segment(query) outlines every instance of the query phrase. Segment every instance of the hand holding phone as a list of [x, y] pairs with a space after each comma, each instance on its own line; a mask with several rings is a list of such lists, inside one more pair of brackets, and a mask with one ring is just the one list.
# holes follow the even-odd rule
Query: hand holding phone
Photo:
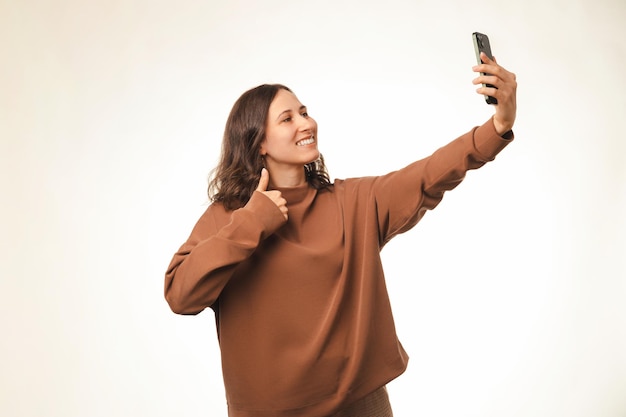
[[[475, 32], [472, 34], [473, 42], [477, 61], [478, 65], [484, 63], [480, 56], [481, 52], [484, 52], [491, 60], [493, 57], [488, 36], [479, 32]], [[491, 96], [486, 95], [485, 98], [487, 104], [496, 104], [498, 103], [497, 99]], [[492, 84], [487, 84], [483, 86], [496, 88]], [[483, 75], [489, 75], [491, 74], [481, 73]]]

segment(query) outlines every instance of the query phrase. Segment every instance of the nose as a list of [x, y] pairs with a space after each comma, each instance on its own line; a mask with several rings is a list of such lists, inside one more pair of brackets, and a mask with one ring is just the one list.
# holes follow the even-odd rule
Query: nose
[[309, 117], [302, 117], [300, 125], [300, 130], [304, 132], [314, 132], [317, 126], [316, 122], [313, 118]]

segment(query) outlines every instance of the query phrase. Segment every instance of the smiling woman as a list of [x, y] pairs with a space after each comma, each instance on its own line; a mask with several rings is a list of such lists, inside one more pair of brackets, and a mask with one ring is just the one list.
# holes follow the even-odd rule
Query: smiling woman
[[[317, 123], [306, 113], [306, 107], [301, 104], [288, 87], [278, 84], [264, 84], [250, 90], [243, 94], [234, 105], [227, 121], [222, 146], [222, 152], [220, 162], [213, 172], [213, 177], [209, 185], [209, 195], [214, 202], [222, 202], [227, 209], [238, 208], [247, 202], [260, 181], [262, 168], [266, 167], [270, 170], [273, 183], [284, 185], [281, 181], [292, 181], [296, 184], [302, 184], [304, 179], [317, 190], [329, 186], [330, 182], [323, 158], [317, 149]], [[301, 148], [288, 147], [282, 148], [281, 141], [290, 142]], [[284, 155], [290, 149], [296, 151], [293, 156]], [[290, 158], [297, 158], [290, 163]]]
[[303, 166], [313, 162], [319, 158], [320, 154], [318, 150], [316, 137], [317, 133], [317, 124], [313, 118], [309, 116], [306, 109], [292, 92], [285, 89], [279, 89], [269, 108], [269, 112], [267, 120], [266, 136], [261, 145], [261, 154], [264, 158], [265, 164], [270, 173], [270, 183], [277, 187], [291, 187], [301, 185], [306, 182]]
[[397, 337], [379, 251], [391, 238], [412, 228], [428, 210], [437, 206], [446, 191], [458, 186], [469, 169], [476, 169], [493, 159], [510, 142], [515, 114], [515, 76], [492, 61], [474, 69], [494, 75], [499, 103], [496, 114], [480, 127], [476, 127], [426, 158], [386, 175], [330, 181], [318, 149], [317, 124], [291, 90], [281, 85], [262, 85], [245, 92], [233, 106], [226, 125], [221, 159], [208, 190], [213, 201], [171, 261], [165, 277], [165, 296], [174, 313], [196, 315], [208, 307], [215, 311], [229, 417], [346, 416], [387, 417], [392, 415], [385, 386], [405, 371], [409, 358]]

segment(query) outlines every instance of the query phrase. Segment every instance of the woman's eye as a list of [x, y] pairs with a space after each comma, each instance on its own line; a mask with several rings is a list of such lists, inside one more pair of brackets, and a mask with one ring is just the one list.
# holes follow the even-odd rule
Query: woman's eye
[[306, 118], [309, 116], [308, 113], [309, 112], [303, 112], [301, 115]]
[[290, 122], [292, 119], [292, 117], [288, 117], [284, 119], [283, 122]]

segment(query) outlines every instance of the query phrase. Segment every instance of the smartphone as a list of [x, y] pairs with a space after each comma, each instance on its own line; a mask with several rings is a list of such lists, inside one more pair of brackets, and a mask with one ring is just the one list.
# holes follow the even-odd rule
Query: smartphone
[[[488, 36], [482, 33], [478, 32], [474, 32], [472, 35], [473, 41], [477, 62], [479, 64], [483, 63], [480, 57], [480, 53], [483, 52], [491, 59], [493, 59], [491, 48]], [[487, 104], [497, 104], [497, 99], [491, 96], [486, 95], [485, 98]], [[495, 87], [490, 84], [486, 84], [487, 87]], [[488, 75], [490, 74], [482, 73], [484, 75]]]

